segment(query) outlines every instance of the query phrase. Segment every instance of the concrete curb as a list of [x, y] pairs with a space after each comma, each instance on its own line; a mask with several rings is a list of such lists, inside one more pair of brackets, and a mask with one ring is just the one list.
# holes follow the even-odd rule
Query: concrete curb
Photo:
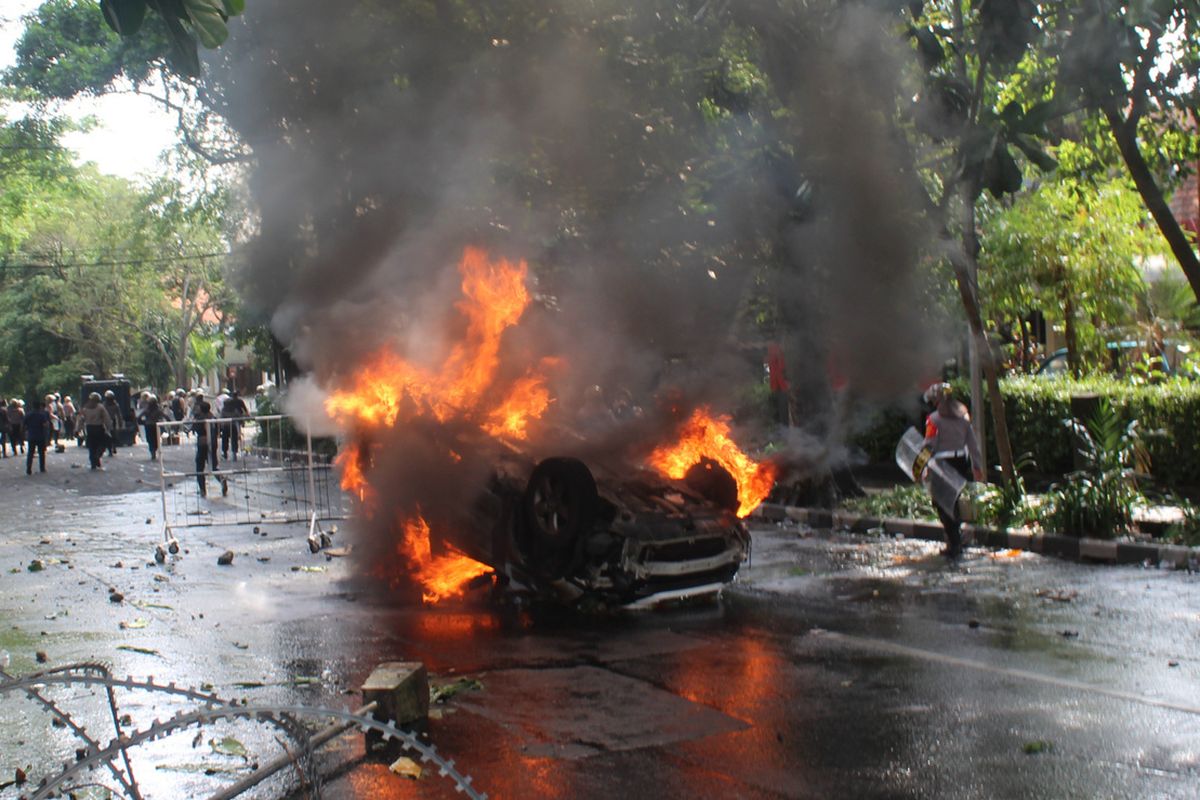
[[[1079, 538], [1052, 533], [1033, 532], [1026, 530], [1000, 530], [964, 523], [963, 536], [965, 543], [1000, 549], [1015, 549], [1090, 563], [1129, 564], [1151, 563], [1183, 568], [1200, 563], [1200, 547], [1189, 547], [1178, 545]], [[815, 528], [836, 528], [858, 533], [881, 530], [886, 534], [940, 542], [944, 539], [942, 526], [936, 522], [898, 518], [877, 518], [841, 510], [819, 509], [763, 503], [750, 514], [750, 518], [774, 522], [789, 520], [806, 524]]]

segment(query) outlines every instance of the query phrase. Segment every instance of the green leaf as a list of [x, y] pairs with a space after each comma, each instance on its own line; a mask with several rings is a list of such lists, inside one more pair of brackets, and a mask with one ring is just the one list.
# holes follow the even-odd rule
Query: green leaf
[[220, 46], [228, 37], [228, 28], [226, 24], [227, 15], [222, 0], [183, 0], [183, 4], [192, 27], [202, 45], [210, 49]]
[[230, 17], [240, 15], [245, 10], [245, 0], [223, 0], [223, 3], [226, 15]]
[[100, 7], [105, 20], [113, 31], [123, 36], [130, 36], [139, 30], [145, 17], [146, 7], [144, 0], [101, 0]]
[[196, 41], [183, 26], [180, 18], [159, 6], [160, 12], [167, 26], [168, 32], [172, 45], [172, 64], [177, 71], [187, 76], [196, 77], [200, 76], [200, 65]]

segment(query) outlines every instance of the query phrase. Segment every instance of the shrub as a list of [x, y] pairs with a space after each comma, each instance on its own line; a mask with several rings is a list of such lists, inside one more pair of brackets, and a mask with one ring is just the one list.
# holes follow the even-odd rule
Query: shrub
[[845, 500], [842, 506], [848, 511], [878, 518], [890, 517], [934, 520], [938, 518], [928, 491], [920, 484], [904, 484], [880, 492]]
[[[1075, 468], [1070, 429], [1062, 424], [1071, 417], [1071, 396], [1092, 392], [1106, 399], [1123, 419], [1139, 419], [1145, 445], [1153, 466], [1152, 477], [1166, 487], [1200, 487], [1200, 382], [1177, 379], [1154, 385], [1133, 385], [1107, 376], [1078, 380], [1019, 377], [1004, 379], [1001, 384], [1013, 453], [1028, 453], [1040, 473], [1050, 476], [1064, 476]], [[914, 419], [900, 410], [880, 411], [851, 438], [851, 443], [863, 449], [871, 463], [891, 463], [895, 444]], [[994, 431], [989, 423], [988, 453], [995, 459]], [[961, 392], [966, 387], [955, 385]]]
[[1047, 528], [1069, 535], [1108, 538], [1130, 531], [1134, 505], [1143, 498], [1137, 484], [1138, 477], [1145, 474], [1150, 466], [1137, 419], [1123, 425], [1118, 412], [1106, 400], [1101, 402], [1092, 418], [1085, 423], [1074, 419], [1067, 422], [1084, 463], [1083, 469], [1068, 474], [1064, 481], [1052, 487], [1048, 497], [1048, 512], [1044, 518]]

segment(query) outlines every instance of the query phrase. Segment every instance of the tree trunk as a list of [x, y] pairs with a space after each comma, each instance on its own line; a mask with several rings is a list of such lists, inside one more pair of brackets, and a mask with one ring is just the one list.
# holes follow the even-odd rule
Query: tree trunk
[[[963, 220], [962, 243], [958, 258], [952, 258], [960, 295], [971, 331], [975, 357], [972, 361], [972, 373], [976, 373], [976, 362], [981, 368], [986, 380], [1003, 482], [1008, 485], [1016, 478], [1003, 401], [999, 386], [996, 355], [985, 334], [976, 288], [978, 240], [976, 235], [974, 205], [979, 193], [977, 181], [968, 180], [963, 183]], [[986, 473], [987, 455], [981, 407], [982, 403], [982, 387], [972, 384], [972, 406], [978, 418], [976, 430], [983, 464], [979, 465]]]
[[1200, 262], [1187, 236], [1172, 213], [1138, 147], [1135, 132], [1116, 108], [1107, 107], [1104, 112], [1117, 145], [1138, 191], [1183, 271], [1199, 303], [1200, 301]]

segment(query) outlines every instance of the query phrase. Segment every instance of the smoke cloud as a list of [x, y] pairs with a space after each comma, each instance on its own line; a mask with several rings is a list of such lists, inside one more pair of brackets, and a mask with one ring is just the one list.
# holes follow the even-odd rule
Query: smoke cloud
[[[250, 188], [260, 210], [260, 229], [241, 279], [250, 311], [263, 317], [309, 375], [292, 402], [310, 406], [383, 347], [420, 364], [437, 365], [461, 335], [457, 263], [466, 244], [530, 262], [535, 301], [505, 341], [500, 375], [515, 376], [548, 355], [566, 366], [549, 373], [558, 429], [581, 430], [595, 398], [640, 406], [644, 413], [589, 428], [589, 449], [608, 454], [659, 443], [683, 410], [704, 402], [729, 413], [745, 407], [747, 388], [761, 382], [767, 340], [782, 342], [795, 392], [792, 412], [805, 432], [793, 435], [797, 460], [839, 457], [846, 410], [905, 397], [940, 358], [920, 320], [913, 284], [921, 242], [910, 153], [890, 122], [905, 54], [888, 41], [886, 20], [833, 3], [805, 18], [774, 3], [590, 2], [565, 0], [477, 5], [472, 13], [447, 4], [257, 0], [210, 65], [231, 123], [256, 153]], [[389, 486], [390, 511], [461, 507], [488, 477], [487, 458], [445, 459], [455, 430], [423, 426], [390, 432], [372, 478]], [[533, 452], [565, 447], [563, 436], [541, 435]], [[765, 114], [762, 98], [774, 93], [787, 113]], [[741, 52], [762, 52], [763, 63], [744, 70]], [[754, 78], [748, 89], [729, 74], [738, 69]]]

